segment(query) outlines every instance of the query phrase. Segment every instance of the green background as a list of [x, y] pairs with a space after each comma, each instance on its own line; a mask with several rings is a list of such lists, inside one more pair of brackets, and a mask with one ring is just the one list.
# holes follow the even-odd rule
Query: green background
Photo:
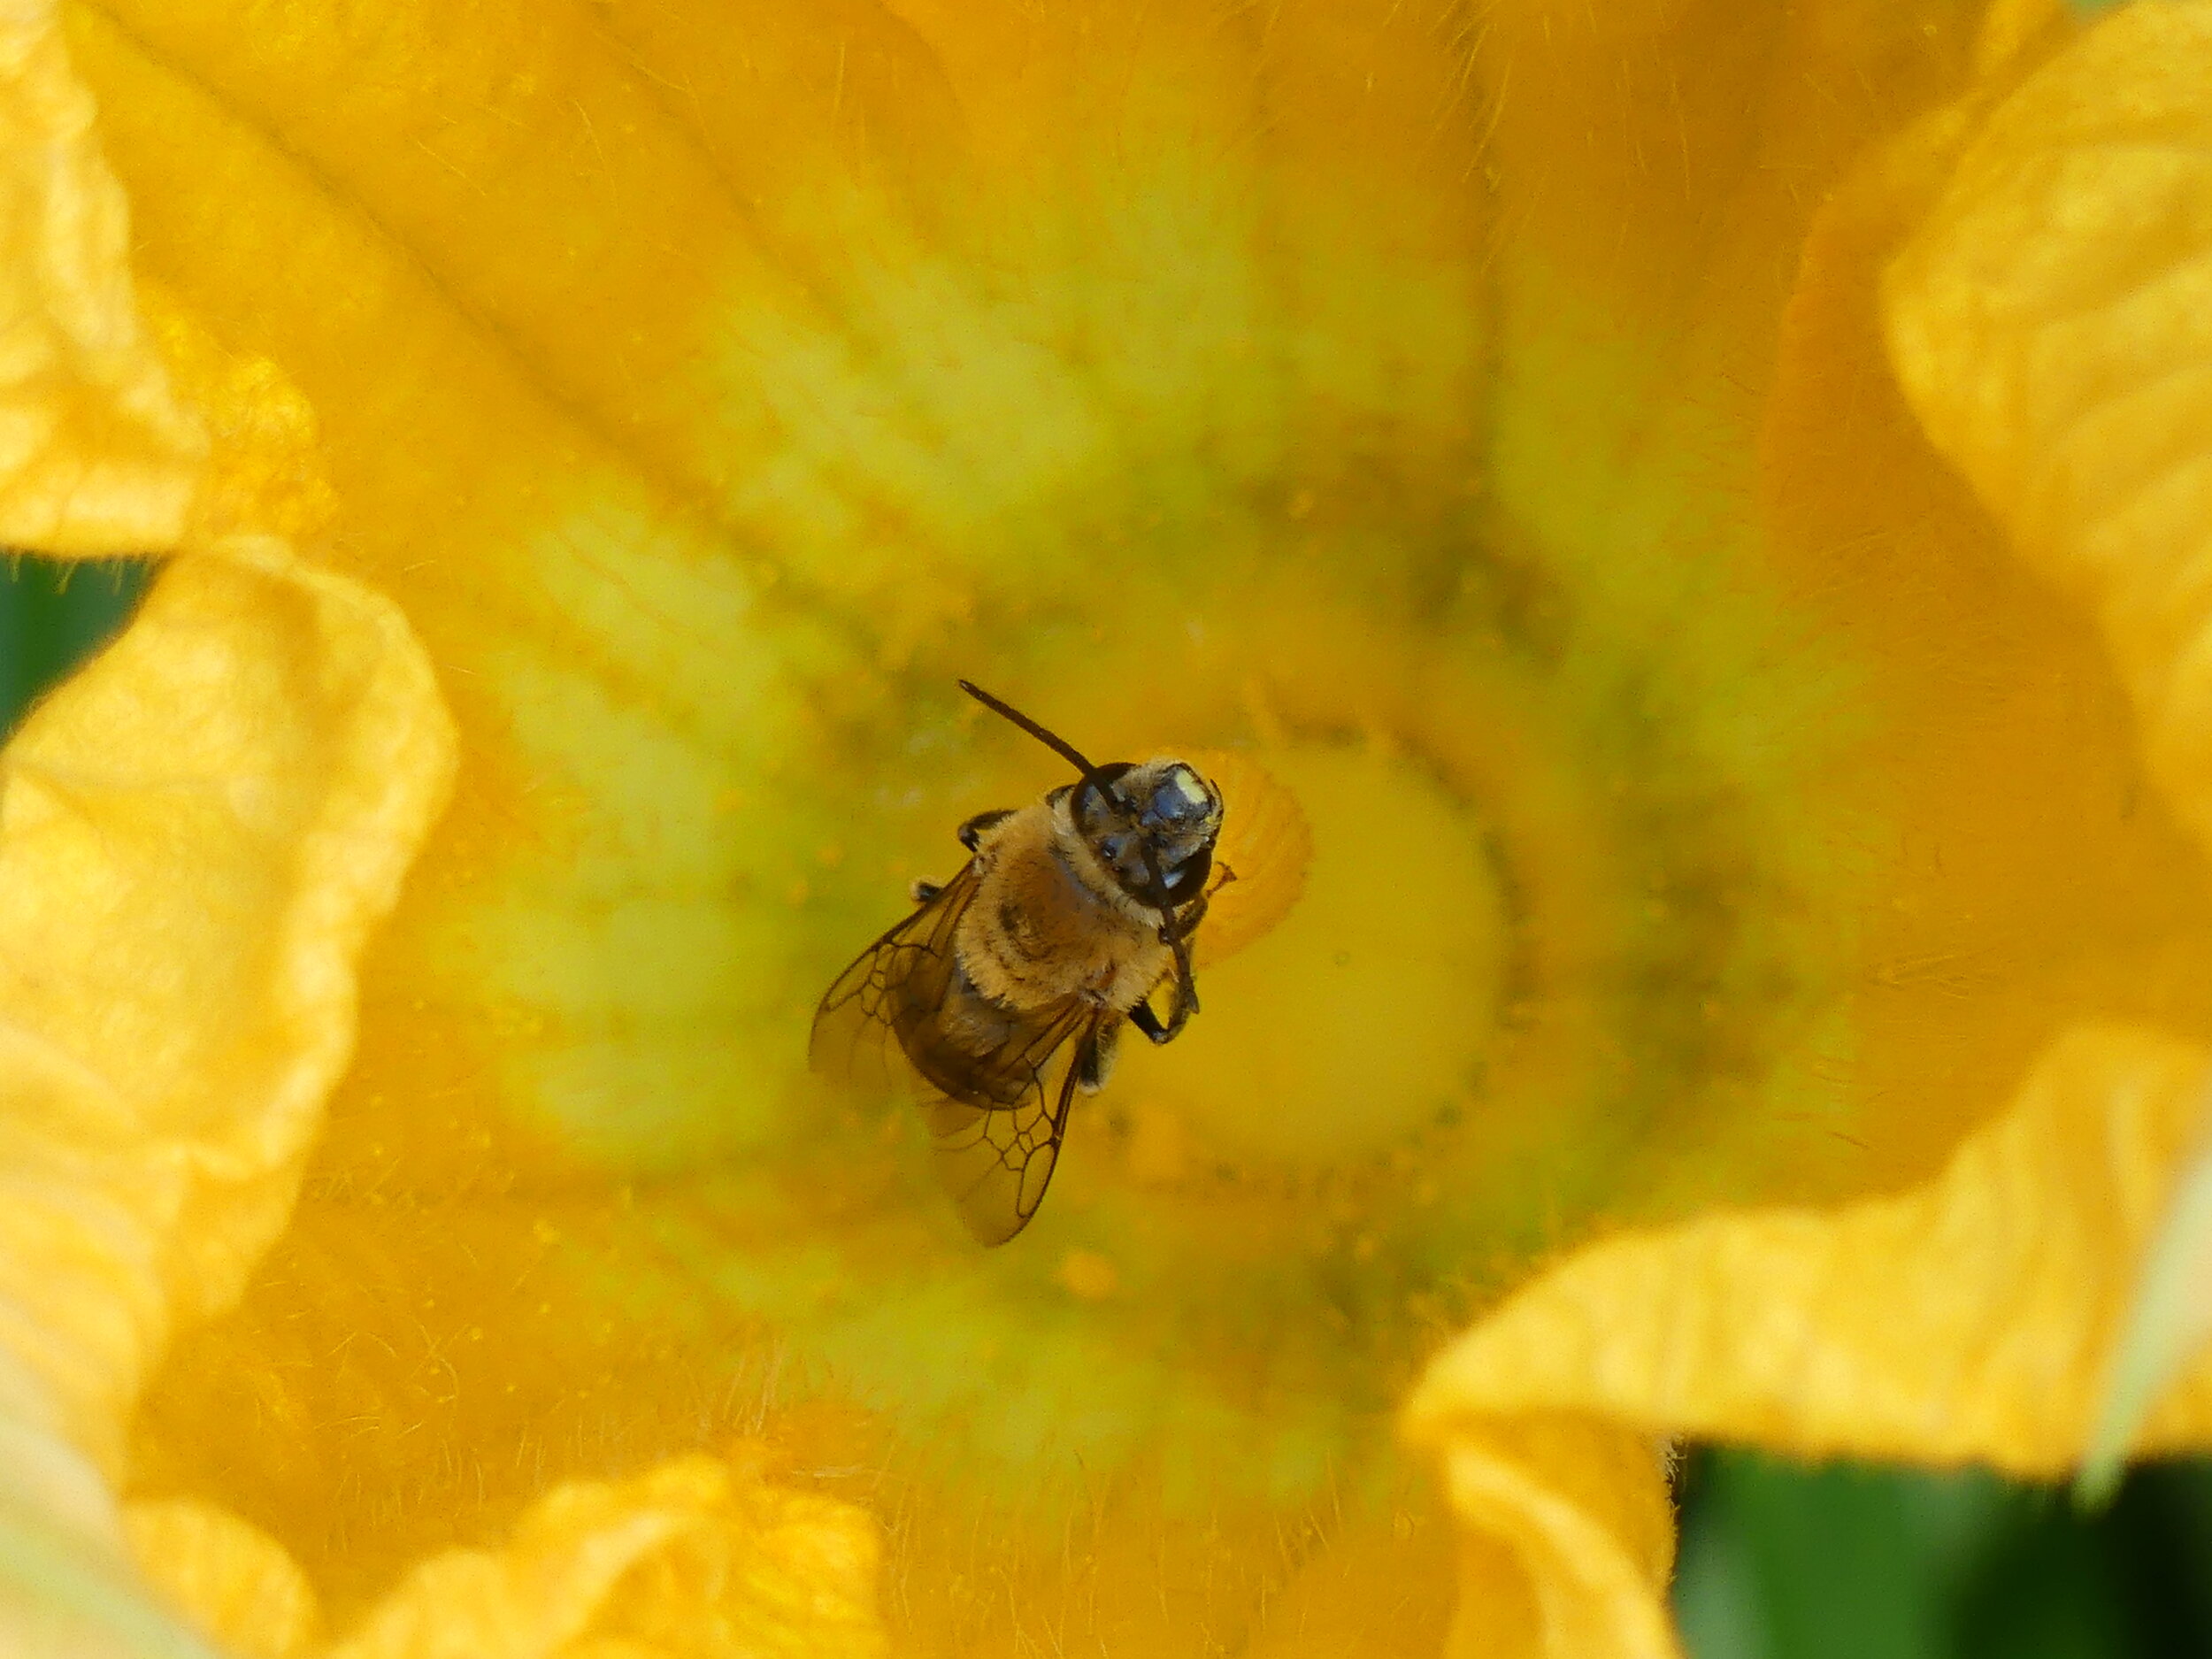
[[12, 733], [32, 702], [107, 639], [128, 614], [142, 591], [150, 567], [142, 561], [119, 560], [65, 565], [27, 555], [0, 552], [0, 733]]
[[2135, 1469], [2108, 1509], [2091, 1516], [2077, 1509], [2064, 1488], [2013, 1485], [1976, 1471], [1943, 1475], [1843, 1463], [1811, 1470], [1738, 1451], [1699, 1450], [1687, 1461], [1682, 1482], [1683, 1535], [1675, 1601], [1694, 1659], [2179, 1659], [2212, 1653], [2212, 1464], [2193, 1459]]
[[[1694, 1659], [2181, 1659], [2212, 1653], [2212, 1462], [2170, 1462], [2135, 1470], [2108, 1509], [2085, 1515], [2061, 1489], [2018, 1486], [1975, 1472], [1939, 1475], [1851, 1465], [1804, 1469], [1735, 1450], [1694, 1449], [1681, 1468], [1682, 1553], [1675, 1598]], [[126, 617], [144, 588], [148, 566], [132, 560], [66, 567], [26, 555], [0, 563], [0, 731], [12, 731], [34, 699], [98, 647]]]

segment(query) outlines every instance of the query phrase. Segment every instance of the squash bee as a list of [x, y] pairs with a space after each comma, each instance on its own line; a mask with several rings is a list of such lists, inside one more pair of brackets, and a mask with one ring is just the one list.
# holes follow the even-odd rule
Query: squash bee
[[[960, 689], [1056, 751], [1081, 775], [1026, 806], [978, 813], [956, 830], [971, 857], [947, 882], [914, 884], [915, 910], [874, 941], [831, 986], [814, 1015], [810, 1056], [816, 1071], [841, 1068], [869, 1039], [895, 1043], [927, 1088], [925, 1110], [941, 1177], [972, 1236], [987, 1246], [1012, 1239], [1038, 1210], [1056, 1164], [1073, 1094], [1103, 1086], [1125, 1020], [1157, 1045], [1172, 1041], [1198, 1010], [1190, 943], [1207, 907], [1225, 807], [1219, 789], [1188, 764], [1173, 757], [1095, 765], [1059, 736], [964, 680]], [[1148, 1000], [1164, 980], [1171, 982], [1164, 1020]]]

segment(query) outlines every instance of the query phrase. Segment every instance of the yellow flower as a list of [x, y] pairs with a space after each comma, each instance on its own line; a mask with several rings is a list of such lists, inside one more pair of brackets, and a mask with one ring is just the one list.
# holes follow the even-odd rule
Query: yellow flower
[[[2104, 1407], [2137, 1270], [2194, 1138], [2212, 1000], [2193, 574], [2212, 514], [2200, 458], [2212, 15], [2149, 6], [2086, 28], [2026, 3], [1975, 22], [1945, 9], [1304, 5], [1263, 9], [431, 4], [327, 9], [125, 0], [5, 26], [0, 541], [55, 552], [170, 555], [141, 616], [9, 746], [0, 810], [1, 1427], [23, 1472], [0, 1514], [0, 1632], [36, 1651], [193, 1651], [192, 1625], [242, 1654], [371, 1655], [1109, 1652], [1665, 1654], [1669, 1436], [2061, 1471]], [[1267, 935], [1205, 968], [1205, 1013], [1079, 1115], [1043, 1216], [1007, 1249], [977, 1252], [934, 1190], [910, 1112], [834, 1100], [803, 1074], [811, 1002], [975, 811], [1056, 783], [1040, 751], [959, 705], [964, 673], [1101, 753], [1208, 745], [1295, 795], [1312, 834], [1302, 895]], [[2203, 1444], [2212, 1384], [2180, 1339], [2143, 1349], [2144, 1444]], [[1259, 910], [1282, 909], [1300, 864], [1240, 786]]]

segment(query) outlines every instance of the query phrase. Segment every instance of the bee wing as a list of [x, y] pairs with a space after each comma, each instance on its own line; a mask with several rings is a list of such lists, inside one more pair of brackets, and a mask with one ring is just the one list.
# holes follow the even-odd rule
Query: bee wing
[[941, 889], [876, 940], [836, 979], [818, 1005], [810, 1036], [810, 1066], [818, 1072], [847, 1079], [873, 1070], [879, 1083], [891, 1074], [890, 1056], [945, 1000], [956, 967], [953, 933], [979, 887], [979, 873], [972, 859]]
[[[941, 889], [872, 944], [834, 981], [817, 1009], [810, 1036], [810, 1064], [818, 1072], [885, 1084], [903, 1074], [918, 1074], [923, 1087], [925, 1118], [934, 1137], [937, 1171], [972, 1234], [987, 1246], [1004, 1242], [1023, 1229], [1041, 1202], [1053, 1171], [1082, 1059], [1098, 1035], [1103, 1016], [1093, 1004], [1073, 999], [1034, 1020], [1010, 1020], [1001, 1041], [983, 1052], [949, 1039], [939, 1021], [958, 972], [954, 934], [980, 882], [972, 860]], [[1055, 1062], [1076, 1038], [1064, 1067]]]
[[[924, 1110], [934, 1138], [938, 1174], [973, 1238], [987, 1247], [1003, 1243], [1022, 1231], [1039, 1207], [1053, 1173], [1078, 1079], [1102, 1026], [1102, 1011], [1073, 1002], [1010, 1050], [994, 1056], [994, 1072], [999, 1078], [1026, 1077], [1026, 1088], [1013, 1105], [981, 1105], [934, 1090]], [[1055, 1083], [1052, 1058], [1075, 1038]]]

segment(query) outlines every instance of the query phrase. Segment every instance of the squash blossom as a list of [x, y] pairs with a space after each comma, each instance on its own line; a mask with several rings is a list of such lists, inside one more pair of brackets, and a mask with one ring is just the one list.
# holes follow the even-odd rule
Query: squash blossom
[[[955, 0], [22, 3], [0, 25], [0, 545], [161, 562], [140, 614], [12, 739], [0, 779], [0, 1647], [36, 1654], [594, 1659], [719, 1655], [1668, 1655], [1673, 1440], [2057, 1474], [2212, 1440], [2205, 1125], [2212, 979], [2212, 8], [1952, 4], [1297, 0], [1259, 8]], [[957, 851], [954, 826], [1064, 780], [1052, 758], [956, 694], [973, 678], [1106, 759], [1202, 749], [1225, 789], [1239, 880], [1201, 938], [1202, 1015], [1077, 1108], [1049, 1202], [1007, 1248], [977, 1249], [935, 1186], [912, 1107], [829, 1092], [804, 1064], [815, 998]]]

